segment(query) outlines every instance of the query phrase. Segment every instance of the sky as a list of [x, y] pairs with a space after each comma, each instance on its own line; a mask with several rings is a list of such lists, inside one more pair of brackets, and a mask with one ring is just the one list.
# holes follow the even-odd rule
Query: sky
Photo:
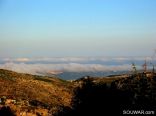
[[94, 57], [95, 56], [148, 56], [152, 55], [154, 49], [156, 44], [156, 1], [154, 0], [0, 0], [0, 58], [24, 58], [47, 57], [76, 57], [83, 56], [87, 57], [90, 56]]

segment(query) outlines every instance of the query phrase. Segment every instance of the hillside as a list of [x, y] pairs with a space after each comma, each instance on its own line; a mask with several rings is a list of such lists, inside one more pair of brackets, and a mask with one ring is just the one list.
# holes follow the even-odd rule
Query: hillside
[[132, 114], [136, 116], [143, 115], [154, 116], [156, 112], [156, 75], [147, 76], [145, 73], [141, 73], [137, 75], [133, 74], [134, 75], [122, 75], [112, 76], [109, 78], [99, 78], [85, 77], [75, 81], [75, 82], [80, 84], [74, 90], [74, 95], [72, 101], [72, 109], [70, 109], [66, 107], [56, 115], [54, 116], [108, 116], [119, 116], [132, 115]]
[[49, 77], [39, 76], [27, 74], [18, 73], [11, 71], [0, 69], [0, 97], [1, 99], [12, 100], [12, 101], [15, 100], [17, 104], [11, 105], [8, 106], [13, 106], [14, 111], [12, 112], [17, 112], [17, 110], [20, 112], [25, 111], [29, 109], [48, 109], [48, 110], [44, 111], [47, 113], [48, 111], [52, 113], [56, 112], [59, 107], [66, 106], [66, 107], [70, 107], [71, 100], [72, 96], [72, 91], [73, 85], [69, 82], [53, 77]]
[[79, 79], [72, 81], [67, 81], [54, 77], [39, 76], [35, 75], [26, 74], [18, 73], [11, 71], [0, 69], [0, 116], [61, 116], [88, 116], [111, 115], [115, 114], [117, 116], [122, 116], [123, 112], [135, 110], [142, 111], [149, 111], [150, 114], [153, 115], [155, 114], [156, 104], [156, 75], [147, 76], [143, 73], [136, 75], [112, 75], [108, 77], [100, 78], [96, 78], [88, 76], [83, 77]]

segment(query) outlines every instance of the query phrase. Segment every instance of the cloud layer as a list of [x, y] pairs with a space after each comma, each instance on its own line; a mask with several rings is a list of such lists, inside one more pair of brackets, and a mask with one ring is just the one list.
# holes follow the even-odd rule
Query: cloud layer
[[[144, 57], [56, 57], [52, 58], [7, 58], [1, 59], [0, 69], [1, 68], [15, 71], [17, 72], [35, 74], [42, 74], [56, 71], [69, 72], [88, 72], [93, 71], [91, 72], [98, 71], [120, 71], [131, 70], [131, 63], [134, 62], [140, 65], [143, 64], [143, 63], [145, 59]], [[149, 58], [145, 58], [149, 61], [152, 60]]]

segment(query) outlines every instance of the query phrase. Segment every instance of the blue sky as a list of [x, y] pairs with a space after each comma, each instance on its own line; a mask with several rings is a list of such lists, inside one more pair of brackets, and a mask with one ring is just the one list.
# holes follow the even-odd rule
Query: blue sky
[[156, 44], [156, 1], [154, 0], [0, 0], [0, 57], [48, 57], [81, 56], [148, 56], [152, 54]]

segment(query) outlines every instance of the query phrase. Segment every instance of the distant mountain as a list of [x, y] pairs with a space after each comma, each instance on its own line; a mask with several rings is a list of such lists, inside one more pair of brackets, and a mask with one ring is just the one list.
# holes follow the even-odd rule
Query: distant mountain
[[[128, 71], [91, 71], [93, 72], [89, 71], [91, 72], [63, 72], [59, 74], [55, 75], [62, 79], [67, 80], [76, 80], [82, 77], [86, 76], [97, 77], [101, 77], [99, 78], [105, 77], [111, 75], [117, 75], [121, 74], [119, 75], [129, 73]], [[48, 76], [50, 76], [49, 74]]]

